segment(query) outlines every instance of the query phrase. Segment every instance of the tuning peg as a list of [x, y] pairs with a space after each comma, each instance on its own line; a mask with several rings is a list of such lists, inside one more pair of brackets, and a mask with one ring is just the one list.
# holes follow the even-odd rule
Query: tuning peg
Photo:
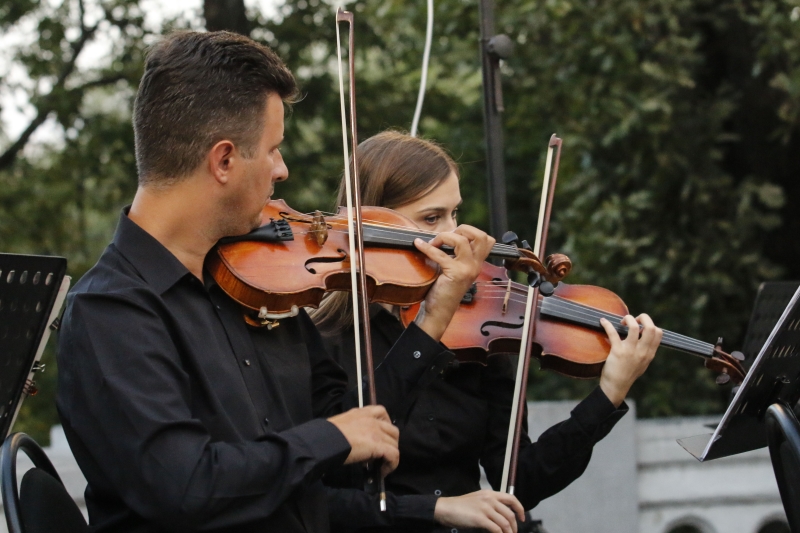
[[539, 289], [540, 294], [546, 297], [552, 296], [555, 290], [555, 286], [550, 281], [545, 281], [540, 284]]
[[515, 232], [511, 231], [507, 231], [502, 235], [501, 240], [502, 243], [507, 245], [514, 244], [519, 244], [519, 238]]
[[522, 240], [521, 245], [522, 248], [527, 250], [532, 251], [532, 247], [529, 244], [527, 240]]
[[734, 351], [730, 353], [731, 357], [739, 361], [743, 361], [746, 359], [745, 358], [744, 354], [740, 351]]
[[731, 381], [731, 376], [726, 373], [722, 373], [716, 376], [716, 383], [719, 385], [724, 385]]

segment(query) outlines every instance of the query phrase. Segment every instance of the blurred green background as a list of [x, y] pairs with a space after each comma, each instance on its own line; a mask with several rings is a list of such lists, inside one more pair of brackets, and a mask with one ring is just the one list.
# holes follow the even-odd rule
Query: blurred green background
[[[609, 0], [509, 0], [496, 4], [497, 29], [516, 41], [516, 53], [503, 64], [507, 180], [510, 228], [526, 239], [534, 235], [545, 144], [554, 131], [565, 139], [549, 244], [551, 250], [568, 254], [576, 265], [569, 281], [603, 286], [619, 293], [634, 314], [647, 311], [660, 326], [709, 342], [724, 335], [729, 351], [740, 345], [758, 284], [767, 280], [800, 279], [800, 39], [800, 0]], [[298, 210], [330, 209], [342, 166], [340, 121], [335, 74], [334, 7], [319, 0], [290, 0], [267, 9], [246, 8], [242, 0], [205, 0], [202, 6], [152, 20], [152, 0], [5, 0], [0, 7], [0, 95], [4, 120], [0, 127], [0, 251], [64, 255], [74, 282], [92, 265], [112, 236], [120, 208], [131, 201], [137, 186], [130, 113], [147, 46], [174, 28], [231, 29], [274, 47], [296, 74], [305, 96], [288, 118], [284, 154], [292, 177], [275, 192]], [[437, 0], [429, 81], [420, 134], [443, 143], [461, 165], [463, 204], [459, 221], [488, 229], [477, 1]], [[356, 15], [356, 51], [360, 139], [388, 128], [409, 129], [418, 90], [426, 15], [424, 3], [381, 0], [346, 4]], [[663, 350], [632, 391], [641, 417], [721, 413], [730, 393], [693, 357]], [[57, 422], [54, 403], [56, 371], [52, 345], [45, 354], [49, 370], [39, 378], [41, 393], [25, 402], [16, 427], [46, 443], [49, 426]], [[532, 370], [528, 397], [536, 399], [577, 398], [595, 384]]]

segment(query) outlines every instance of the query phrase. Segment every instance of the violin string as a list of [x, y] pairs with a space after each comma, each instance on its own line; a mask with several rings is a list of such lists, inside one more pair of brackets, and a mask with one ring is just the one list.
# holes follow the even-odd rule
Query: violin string
[[[385, 222], [367, 218], [363, 218], [364, 225], [371, 230], [378, 232], [389, 232], [395, 229], [395, 234], [415, 238], [435, 237], [438, 233], [412, 228], [398, 224]], [[512, 253], [519, 249], [514, 245], [499, 243], [495, 243], [492, 250], [505, 250]], [[330, 214], [325, 216], [326, 222], [333, 221], [340, 222], [346, 220], [344, 215]], [[305, 213], [304, 216], [313, 217], [316, 213]], [[304, 234], [309, 232], [296, 232], [299, 234]], [[319, 212], [324, 215], [326, 213]]]
[[[390, 240], [395, 242], [412, 244], [414, 238], [421, 238], [434, 237], [438, 234], [426, 232], [419, 232], [398, 227], [396, 230], [388, 229], [368, 224], [364, 224], [371, 230], [376, 233], [389, 235], [386, 237], [381, 237]], [[515, 246], [496, 243], [493, 247], [493, 251], [501, 251], [508, 252], [508, 254], [518, 256], [515, 252], [518, 250]], [[293, 232], [298, 235], [305, 235], [311, 232], [309, 229], [305, 231]], [[393, 238], [398, 235], [406, 237], [406, 239]]]
[[[628, 327], [615, 323], [623, 317], [562, 299], [553, 300], [551, 296], [545, 300], [545, 306], [552, 307], [553, 311], [557, 311], [574, 318], [580, 318], [600, 321], [600, 317], [607, 318], [618, 331], [627, 333]], [[666, 330], [662, 338], [662, 344], [673, 347], [686, 350], [700, 354], [711, 355], [715, 346]], [[547, 313], [550, 310], [543, 310]]]
[[[600, 317], [608, 319], [618, 332], [627, 335], [629, 328], [619, 323], [623, 318], [618, 315], [564, 299], [556, 296], [546, 298], [539, 302], [538, 309], [543, 313], [601, 329], [599, 322]], [[684, 350], [701, 355], [710, 356], [713, 352], [714, 346], [710, 344], [663, 329], [662, 345]], [[505, 298], [499, 295], [502, 291], [494, 291], [498, 296], [487, 296], [487, 291], [479, 292], [483, 298], [500, 300]], [[525, 304], [525, 299], [511, 297], [510, 301], [521, 305]]]
[[[371, 235], [378, 238], [392, 240], [396, 242], [404, 242], [412, 246], [414, 238], [421, 238], [424, 240], [432, 234], [421, 233], [405, 230], [399, 230], [389, 231], [379, 228], [374, 227], [370, 229]], [[507, 257], [518, 258], [520, 254], [517, 248], [504, 245], [495, 244], [492, 248], [491, 253], [495, 255], [503, 255]], [[401, 241], [395, 236], [399, 235], [406, 237], [407, 240]]]
[[[545, 306], [550, 307], [553, 311], [557, 311], [568, 315], [572, 318], [581, 318], [592, 321], [592, 325], [602, 317], [608, 320], [613, 324], [618, 331], [627, 333], [627, 326], [619, 324], [622, 318], [621, 316], [563, 299], [551, 297], [545, 300]], [[662, 338], [662, 344], [710, 354], [713, 350], [713, 345], [674, 333], [667, 330]]]
[[[378, 229], [374, 226], [370, 227], [369, 223], [363, 226], [370, 228], [371, 236], [379, 237], [384, 241], [406, 246], [412, 246], [414, 238], [424, 238], [434, 236], [436, 234], [416, 232], [406, 230], [386, 230], [382, 228]], [[493, 254], [515, 257], [520, 257], [516, 247], [507, 245], [495, 244], [492, 249]], [[308, 230], [294, 233], [298, 235], [306, 235], [312, 231]]]
[[[367, 227], [376, 235], [382, 235], [387, 234], [391, 236], [399, 235], [408, 237], [409, 239], [420, 238], [434, 237], [438, 234], [424, 231], [419, 231], [401, 227], [397, 228], [386, 228], [383, 226], [371, 225], [367, 224]], [[518, 256], [519, 254], [516, 247], [499, 243], [495, 243], [493, 246], [493, 251], [506, 251]]]
[[[709, 352], [713, 351], [713, 345], [672, 332], [668, 330], [664, 330], [664, 339], [672, 343], [691, 344], [695, 345], [698, 349], [704, 352]], [[601, 312], [601, 310], [562, 298], [557, 296], [548, 297], [548, 301], [561, 301], [565, 305], [569, 305], [584, 311]], [[482, 282], [477, 285], [486, 284], [489, 288], [481, 291], [481, 294], [494, 293], [503, 296], [496, 296], [504, 298], [507, 291], [503, 286], [495, 284], [491, 282]], [[519, 284], [515, 284], [514, 289], [518, 289], [520, 295], [525, 296], [527, 292], [526, 286]], [[611, 321], [623, 319], [618, 315], [609, 313], [604, 316]], [[525, 299], [523, 296], [522, 300], [510, 299], [518, 303], [524, 304]], [[525, 295], [521, 294], [524, 289]]]

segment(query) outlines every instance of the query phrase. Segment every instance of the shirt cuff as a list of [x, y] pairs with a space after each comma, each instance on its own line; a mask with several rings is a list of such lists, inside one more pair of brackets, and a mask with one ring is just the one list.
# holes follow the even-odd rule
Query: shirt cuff
[[628, 412], [629, 408], [624, 401], [617, 409], [598, 385], [588, 396], [573, 409], [571, 416], [592, 439], [597, 442], [606, 436], [620, 419]]
[[395, 518], [400, 519], [420, 520], [430, 523], [434, 523], [434, 515], [436, 503], [439, 497], [434, 495], [405, 495], [403, 496], [396, 496]]
[[426, 382], [445, 370], [450, 361], [456, 356], [441, 344], [435, 341], [412, 321], [390, 350], [385, 359], [385, 364], [389, 365], [393, 372], [402, 379], [408, 382], [424, 385], [424, 383], [417, 383], [422, 379]]
[[351, 446], [341, 431], [332, 423], [323, 419], [315, 419], [283, 432], [282, 436], [287, 440], [295, 443], [303, 448], [309, 458], [313, 458], [317, 463], [313, 470], [320, 476], [330, 469], [343, 465], [351, 450]]

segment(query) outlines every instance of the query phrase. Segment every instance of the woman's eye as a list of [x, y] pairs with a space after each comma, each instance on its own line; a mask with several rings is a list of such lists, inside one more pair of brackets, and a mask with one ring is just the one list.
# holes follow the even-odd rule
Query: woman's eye
[[454, 209], [451, 215], [454, 220], [457, 219], [458, 213], [458, 209]]
[[425, 217], [424, 220], [427, 223], [432, 225], [437, 223], [440, 217], [437, 215], [430, 215], [432, 216]]

